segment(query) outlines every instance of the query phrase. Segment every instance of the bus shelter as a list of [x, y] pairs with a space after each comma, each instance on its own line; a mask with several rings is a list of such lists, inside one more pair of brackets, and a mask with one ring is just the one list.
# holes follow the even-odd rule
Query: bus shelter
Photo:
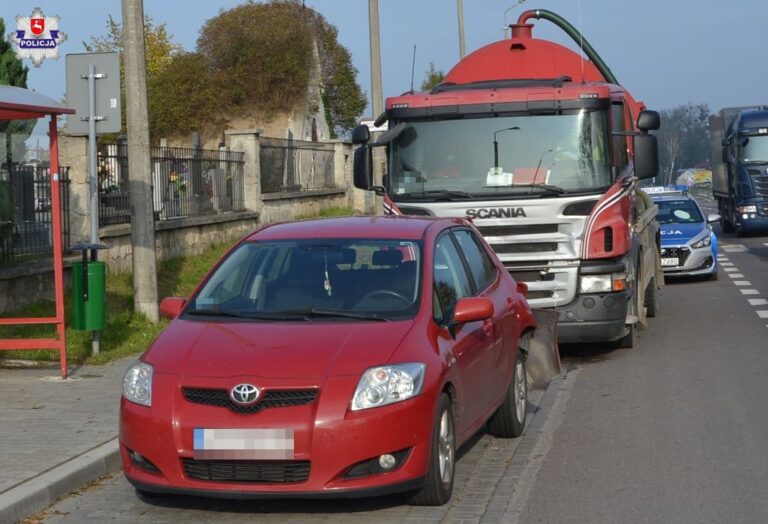
[[66, 339], [65, 326], [63, 264], [62, 225], [62, 208], [60, 186], [57, 119], [59, 115], [74, 114], [75, 110], [31, 90], [10, 86], [0, 86], [0, 121], [49, 118], [50, 175], [53, 261], [55, 308], [55, 315], [51, 317], [13, 318], [0, 318], [0, 325], [19, 325], [42, 324], [55, 325], [56, 336], [51, 338], [0, 339], [0, 350], [57, 350], [59, 354], [60, 367], [62, 379], [67, 377]]

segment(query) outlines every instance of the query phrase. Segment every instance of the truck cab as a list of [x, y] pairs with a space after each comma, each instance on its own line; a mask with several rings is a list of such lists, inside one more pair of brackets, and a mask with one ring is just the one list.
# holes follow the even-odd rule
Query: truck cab
[[559, 340], [563, 342], [623, 341], [631, 345], [637, 324], [643, 320], [645, 291], [660, 285], [657, 238], [653, 204], [635, 191], [637, 179], [654, 177], [657, 171], [656, 141], [647, 131], [658, 128], [658, 114], [648, 111], [617, 83], [609, 81], [610, 71], [553, 42], [533, 38], [527, 19], [543, 12], [529, 10], [512, 28], [512, 38], [479, 49], [457, 64], [431, 92], [409, 93], [387, 99], [384, 119], [390, 129], [369, 147], [386, 147], [387, 169], [381, 186], [374, 188], [366, 169], [365, 151], [358, 150], [355, 174], [357, 187], [379, 190], [391, 208], [403, 214], [470, 217], [515, 279], [528, 285], [528, 300], [535, 308], [553, 308], [559, 312]]

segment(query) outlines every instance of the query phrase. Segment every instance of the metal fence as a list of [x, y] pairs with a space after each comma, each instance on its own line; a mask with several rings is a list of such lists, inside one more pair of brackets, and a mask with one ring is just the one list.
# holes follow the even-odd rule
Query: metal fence
[[260, 142], [260, 157], [261, 189], [262, 193], [272, 193], [284, 191], [313, 190], [334, 188], [334, 144], [329, 144], [288, 139], [282, 139], [261, 137]]
[[[22, 260], [52, 255], [52, 208], [50, 170], [47, 162], [27, 164], [13, 163], [9, 167], [7, 163], [0, 166], [0, 264], [12, 264]], [[60, 192], [61, 202], [63, 247], [66, 251], [70, 245], [69, 196], [69, 184], [68, 167], [60, 167]]]
[[[244, 210], [243, 153], [222, 150], [152, 146], [151, 151], [152, 189], [155, 219], [159, 220]], [[127, 142], [121, 141], [117, 143], [100, 144], [98, 148], [99, 222], [101, 226], [112, 224], [130, 223], [130, 205], [128, 183]]]

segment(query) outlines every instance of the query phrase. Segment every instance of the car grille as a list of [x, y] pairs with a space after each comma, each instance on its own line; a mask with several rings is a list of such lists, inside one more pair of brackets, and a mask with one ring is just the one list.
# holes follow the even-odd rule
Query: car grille
[[303, 482], [308, 479], [310, 471], [310, 461], [267, 461], [197, 460], [190, 458], [182, 458], [185, 473], [189, 478], [198, 480], [251, 483], [294, 483]]
[[212, 389], [183, 387], [183, 395], [188, 402], [226, 408], [240, 414], [252, 414], [268, 408], [298, 406], [312, 403], [316, 398], [318, 393], [317, 389], [295, 390], [267, 390], [255, 404], [244, 406], [234, 403], [229, 396], [229, 392], [224, 389]]
[[664, 258], [679, 258], [679, 266], [683, 266], [685, 263], [690, 253], [689, 249], [684, 247], [672, 247], [668, 248], [661, 248], [661, 256]]

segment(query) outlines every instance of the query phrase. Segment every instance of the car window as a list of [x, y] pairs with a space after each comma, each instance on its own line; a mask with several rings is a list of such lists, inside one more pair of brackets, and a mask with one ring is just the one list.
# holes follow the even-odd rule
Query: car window
[[660, 224], [683, 223], [694, 223], [703, 222], [704, 219], [696, 203], [690, 199], [680, 199], [676, 200], [661, 200], [655, 201], [658, 207], [657, 220]]
[[472, 295], [470, 282], [459, 253], [450, 235], [446, 233], [436, 241], [433, 269], [434, 287], [443, 315], [441, 320], [446, 321], [452, 317], [457, 300]]
[[495, 279], [496, 275], [496, 267], [486, 250], [484, 249], [476, 235], [471, 230], [455, 230], [454, 234], [459, 245], [464, 254], [469, 266], [470, 271], [474, 280], [477, 290], [481, 291], [488, 287]]

